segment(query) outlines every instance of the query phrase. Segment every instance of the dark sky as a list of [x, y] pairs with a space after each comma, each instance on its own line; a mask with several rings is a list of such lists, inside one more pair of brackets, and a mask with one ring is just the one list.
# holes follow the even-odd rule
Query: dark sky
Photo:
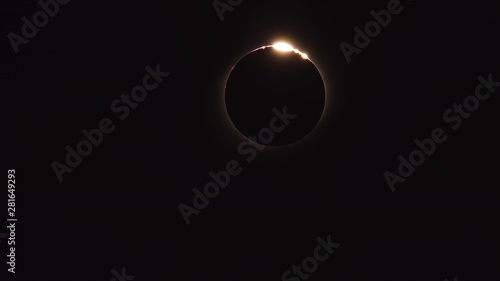
[[[312, 273], [308, 280], [453, 280], [496, 280], [500, 275], [497, 221], [499, 216], [498, 163], [500, 159], [498, 131], [499, 87], [472, 112], [454, 113], [454, 106], [475, 93], [479, 76], [500, 82], [499, 30], [498, 5], [492, 1], [455, 2], [401, 1], [402, 10], [348, 63], [339, 45], [343, 42], [354, 46], [355, 27], [363, 28], [373, 17], [369, 11], [387, 9], [388, 1], [244, 1], [220, 19], [211, 1], [138, 1], [110, 3], [72, 0], [58, 11], [16, 54], [7, 36], [11, 32], [22, 36], [23, 17], [30, 19], [41, 9], [36, 1], [6, 1], [0, 5], [3, 40], [0, 70], [0, 87], [3, 121], [2, 168], [16, 170], [16, 274], [12, 280], [110, 280], [122, 267], [137, 280], [280, 280], [284, 272], [313, 254], [319, 236], [342, 245]], [[293, 147], [258, 150], [251, 162], [237, 150], [244, 140], [230, 125], [223, 102], [224, 83], [232, 67], [245, 53], [283, 38], [305, 52], [316, 62], [327, 87], [326, 112], [312, 135]], [[225, 170], [231, 160], [238, 162], [241, 173], [231, 177], [229, 183], [187, 226], [179, 210], [179, 204], [193, 205], [193, 188], [201, 189], [212, 180], [209, 173]], [[387, 171], [398, 174], [399, 155], [406, 159], [418, 147], [413, 141], [429, 139], [436, 128], [442, 128], [447, 137], [403, 183], [397, 182], [393, 193], [383, 175]], [[74, 149], [85, 137], [81, 130], [93, 131], [105, 118], [115, 130], [103, 134], [102, 140], [60, 183], [52, 167], [54, 160], [66, 166], [66, 145]], [[143, 78], [158, 67], [164, 77], [150, 78], [149, 85], [161, 80], [132, 108], [125, 109], [121, 94], [129, 95], [134, 87], [143, 85]], [[7, 243], [2, 238], [2, 259], [6, 259]]]

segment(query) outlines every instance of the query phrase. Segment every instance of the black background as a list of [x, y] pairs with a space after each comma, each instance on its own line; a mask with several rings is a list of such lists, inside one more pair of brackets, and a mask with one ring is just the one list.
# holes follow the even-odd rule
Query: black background
[[[20, 35], [22, 16], [30, 18], [40, 7], [32, 1], [4, 1], [0, 8], [3, 39], [1, 45], [2, 167], [16, 170], [16, 206], [18, 221], [16, 231], [16, 275], [4, 280], [111, 280], [111, 270], [123, 268], [137, 280], [280, 280], [283, 272], [312, 254], [317, 238], [329, 235], [342, 246], [310, 276], [310, 280], [452, 280], [496, 280], [500, 274], [498, 215], [498, 92], [494, 94], [455, 132], [441, 119], [444, 111], [474, 92], [478, 76], [493, 73], [493, 80], [500, 80], [498, 5], [493, 1], [402, 1], [404, 10], [348, 65], [338, 45], [343, 41], [352, 44], [355, 26], [363, 27], [372, 18], [368, 11], [385, 9], [388, 1], [244, 1], [220, 21], [210, 1], [137, 1], [109, 3], [72, 0], [15, 55], [6, 36], [10, 31]], [[259, 46], [270, 44], [283, 37], [308, 54], [318, 65], [328, 87], [328, 109], [313, 135], [298, 145], [284, 149], [263, 151], [197, 216], [186, 226], [177, 205], [191, 202], [193, 187], [202, 188], [210, 179], [207, 172], [222, 170], [228, 160], [242, 160], [236, 149], [242, 140], [230, 125], [222, 105], [224, 83], [231, 66], [244, 54]], [[444, 128], [450, 138], [392, 194], [383, 176], [384, 170], [396, 171], [400, 154], [406, 156], [415, 148], [412, 140], [426, 138], [436, 126]], [[60, 184], [50, 166], [53, 161], [64, 162], [66, 144], [74, 147], [83, 137], [80, 130], [96, 128], [101, 118], [111, 118], [117, 128]], [[158, 65], [172, 74], [121, 122], [110, 110], [111, 102], [141, 83], [147, 65]], [[1, 243], [3, 261], [8, 253], [6, 240]]]

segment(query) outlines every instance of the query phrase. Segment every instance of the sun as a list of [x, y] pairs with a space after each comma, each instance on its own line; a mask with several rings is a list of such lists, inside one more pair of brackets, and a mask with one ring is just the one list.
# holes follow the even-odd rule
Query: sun
[[273, 44], [273, 48], [274, 48], [279, 51], [285, 52], [289, 52], [294, 50], [294, 48], [290, 45], [287, 43], [283, 42], [280, 42]]
[[298, 54], [304, 59], [309, 59], [307, 55], [307, 54], [301, 52], [289, 44], [285, 42], [278, 42], [272, 45], [272, 47], [278, 51], [283, 52], [293, 52]]

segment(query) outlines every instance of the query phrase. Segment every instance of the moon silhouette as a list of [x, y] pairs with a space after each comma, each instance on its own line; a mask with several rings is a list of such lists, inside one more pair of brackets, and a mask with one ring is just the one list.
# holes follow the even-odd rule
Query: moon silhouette
[[[225, 94], [226, 109], [231, 120], [240, 133], [258, 143], [270, 146], [280, 146], [290, 144], [300, 140], [309, 134], [315, 127], [322, 116], [325, 104], [325, 89], [321, 74], [308, 55], [296, 49], [287, 43], [280, 42], [272, 45], [260, 47], [252, 51], [239, 60], [237, 64], [233, 67], [226, 83]], [[289, 118], [283, 117], [285, 113]]]

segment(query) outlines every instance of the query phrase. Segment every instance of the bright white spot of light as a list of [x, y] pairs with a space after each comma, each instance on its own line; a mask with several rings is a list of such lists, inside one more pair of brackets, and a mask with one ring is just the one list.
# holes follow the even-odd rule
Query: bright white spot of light
[[308, 55], [299, 51], [289, 44], [284, 42], [279, 42], [272, 45], [272, 47], [278, 51], [283, 52], [293, 52], [300, 55], [303, 59], [309, 59]]
[[290, 45], [286, 43], [282, 42], [278, 42], [280, 43], [275, 43], [273, 46], [273, 48], [277, 49], [278, 51], [287, 52], [294, 51], [294, 48]]

